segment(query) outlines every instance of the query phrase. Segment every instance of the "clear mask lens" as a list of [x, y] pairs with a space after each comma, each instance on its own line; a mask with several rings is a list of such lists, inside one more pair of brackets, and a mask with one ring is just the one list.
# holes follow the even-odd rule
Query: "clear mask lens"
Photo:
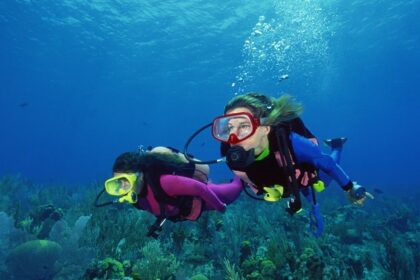
[[122, 174], [109, 179], [105, 182], [105, 189], [108, 194], [114, 196], [121, 196], [126, 194], [133, 190], [135, 183], [137, 179], [137, 175], [135, 174]]
[[250, 114], [235, 114], [223, 116], [215, 119], [213, 123], [213, 127], [212, 132], [214, 137], [219, 141], [226, 142], [232, 144], [236, 144], [230, 142], [234, 141], [235, 142], [241, 141], [251, 136], [255, 131], [257, 127], [256, 126], [255, 121], [251, 118]]

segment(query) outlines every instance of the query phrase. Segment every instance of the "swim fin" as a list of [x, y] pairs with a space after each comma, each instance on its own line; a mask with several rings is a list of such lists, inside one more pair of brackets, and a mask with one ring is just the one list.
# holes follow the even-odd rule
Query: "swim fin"
[[336, 138], [328, 139], [324, 140], [325, 145], [329, 146], [333, 149], [337, 148], [341, 148], [347, 140], [347, 138], [345, 137], [338, 137], [340, 138]]
[[283, 186], [277, 184], [272, 187], [265, 187], [263, 188], [265, 192], [266, 192], [264, 196], [264, 200], [271, 202], [275, 202], [281, 199], [283, 194], [284, 190]]

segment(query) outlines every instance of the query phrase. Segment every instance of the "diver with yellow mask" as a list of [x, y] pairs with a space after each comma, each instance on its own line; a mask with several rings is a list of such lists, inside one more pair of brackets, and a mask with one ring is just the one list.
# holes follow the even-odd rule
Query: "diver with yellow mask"
[[214, 210], [224, 212], [227, 204], [231, 203], [238, 198], [242, 189], [242, 181], [236, 176], [230, 183], [222, 184], [207, 183], [206, 167], [198, 167], [186, 160], [183, 155], [175, 151], [155, 150], [145, 150], [123, 153], [116, 158], [113, 167], [114, 176], [105, 181], [105, 191], [111, 196], [116, 197], [116, 201], [98, 204], [99, 194], [96, 201], [96, 206], [102, 206], [114, 203], [128, 203], [141, 210], [148, 211], [157, 217], [155, 224], [151, 226], [148, 236], [156, 238], [164, 222], [168, 219], [174, 222], [189, 220], [197, 220], [203, 211]]
[[143, 184], [142, 177], [142, 173], [137, 172], [135, 173], [114, 173], [115, 176], [105, 181], [105, 189], [108, 194], [114, 196], [119, 197], [118, 202], [122, 203], [127, 202], [133, 204], [137, 202], [137, 198], [138, 194], [141, 190]]

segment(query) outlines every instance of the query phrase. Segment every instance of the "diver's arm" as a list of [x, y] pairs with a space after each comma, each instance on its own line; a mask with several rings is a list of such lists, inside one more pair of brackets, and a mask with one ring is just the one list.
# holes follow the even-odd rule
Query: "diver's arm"
[[199, 197], [205, 201], [210, 207], [215, 209], [219, 211], [225, 211], [226, 206], [216, 195], [211, 189], [212, 185], [211, 183], [205, 184], [196, 180], [186, 177], [179, 176], [173, 175], [162, 175], [160, 178], [161, 185], [164, 190], [168, 195], [173, 196], [192, 196]]
[[246, 173], [246, 172], [234, 170], [232, 170], [234, 174], [240, 178], [243, 182], [247, 184], [254, 193], [258, 194], [259, 192], [258, 188], [249, 178]]
[[236, 176], [230, 182], [217, 184], [208, 184], [208, 186], [222, 202], [226, 204], [230, 204], [236, 200], [238, 198], [240, 194], [243, 189], [243, 185], [240, 177]]
[[367, 198], [374, 199], [373, 195], [363, 189], [362, 194], [356, 194], [357, 191], [361, 186], [351, 180], [347, 174], [343, 170], [334, 160], [331, 156], [321, 152], [318, 146], [309, 140], [296, 134], [291, 133], [290, 137], [295, 154], [297, 162], [304, 162], [312, 164], [317, 168], [325, 172], [329, 176], [335, 180], [348, 195], [349, 200], [353, 203], [359, 205], [363, 205]]

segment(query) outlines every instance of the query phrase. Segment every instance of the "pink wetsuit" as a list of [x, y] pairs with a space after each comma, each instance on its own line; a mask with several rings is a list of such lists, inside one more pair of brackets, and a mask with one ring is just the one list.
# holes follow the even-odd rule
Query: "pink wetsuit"
[[[187, 219], [194, 220], [198, 217], [202, 210], [211, 210], [224, 211], [227, 203], [228, 204], [232, 203], [239, 196], [242, 189], [242, 184], [239, 177], [235, 177], [232, 182], [224, 184], [214, 184], [210, 183], [206, 184], [188, 177], [173, 175], [162, 175], [160, 178], [160, 183], [162, 188], [168, 196], [172, 197], [185, 196], [193, 197], [193, 208], [198, 202], [200, 209], [200, 213], [191, 217], [184, 217]], [[147, 194], [144, 198], [139, 198], [137, 205], [140, 209], [150, 212], [156, 216], [160, 216], [160, 207], [159, 203], [156, 199], [150, 186], [148, 186]], [[165, 206], [165, 216], [170, 217], [179, 215], [179, 207], [167, 204]], [[201, 207], [204, 202], [204, 207]]]

